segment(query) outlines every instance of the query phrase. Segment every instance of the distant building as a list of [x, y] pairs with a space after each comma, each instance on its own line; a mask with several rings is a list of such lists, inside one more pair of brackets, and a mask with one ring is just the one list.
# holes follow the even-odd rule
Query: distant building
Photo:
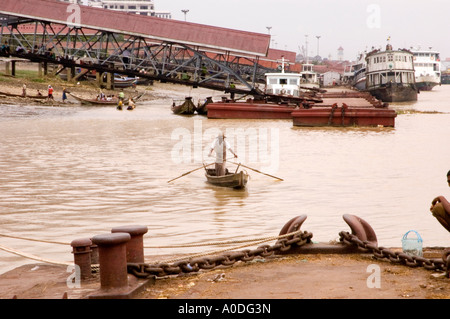
[[338, 61], [343, 61], [344, 59], [344, 50], [341, 46], [340, 48], [339, 46], [337, 56], [338, 57]]
[[328, 87], [329, 87], [342, 84], [341, 83], [341, 75], [339, 72], [333, 71], [328, 71], [323, 74], [323, 86]]
[[152, 0], [101, 0], [102, 8], [107, 9], [121, 11], [129, 13], [133, 13], [141, 15], [158, 17], [163, 18], [171, 19], [171, 13], [169, 12], [155, 11], [154, 1]]
[[94, 7], [125, 12], [130, 13], [141, 15], [163, 18], [171, 19], [172, 17], [171, 12], [161, 11], [156, 11], [155, 9], [154, 0], [59, 0], [61, 1], [71, 3], [85, 4], [89, 6]]

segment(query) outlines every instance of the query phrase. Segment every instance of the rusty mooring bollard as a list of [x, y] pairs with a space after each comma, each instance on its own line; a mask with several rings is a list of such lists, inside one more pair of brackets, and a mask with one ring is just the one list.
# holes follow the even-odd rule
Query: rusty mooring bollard
[[76, 239], [71, 242], [71, 246], [73, 247], [74, 261], [75, 265], [78, 265], [80, 269], [80, 279], [83, 280], [91, 278], [91, 247], [92, 243], [90, 238], [84, 238], [82, 239]]
[[131, 236], [127, 233], [113, 233], [109, 234], [97, 235], [92, 238], [92, 242], [98, 246], [100, 270], [101, 289], [107, 289], [122, 288], [127, 287], [128, 283], [126, 247], [126, 243], [130, 240]]
[[91, 264], [93, 264], [94, 265], [99, 263], [98, 254], [98, 246], [94, 244], [92, 244], [91, 247]]
[[128, 233], [131, 237], [130, 241], [128, 241], [126, 245], [127, 249], [127, 262], [132, 263], [144, 263], [144, 255], [143, 238], [144, 234], [148, 232], [148, 228], [145, 226], [138, 226], [134, 225], [132, 226], [127, 226], [117, 227], [112, 229], [112, 233]]

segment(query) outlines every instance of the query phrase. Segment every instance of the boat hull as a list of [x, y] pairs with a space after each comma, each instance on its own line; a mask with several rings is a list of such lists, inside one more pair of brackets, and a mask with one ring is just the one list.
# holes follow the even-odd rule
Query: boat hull
[[208, 109], [207, 116], [211, 119], [290, 119], [292, 118], [291, 114], [295, 107], [272, 105], [261, 103], [218, 103], [212, 103], [208, 104]]
[[401, 86], [394, 85], [390, 86], [373, 88], [369, 88], [368, 91], [376, 98], [384, 102], [400, 102], [417, 101], [417, 88], [413, 86]]
[[207, 169], [205, 175], [207, 179], [208, 183], [216, 186], [232, 188], [238, 189], [245, 188], [248, 181], [248, 175], [242, 171], [235, 174], [227, 172], [227, 174], [223, 176], [215, 176], [215, 169]]
[[77, 100], [82, 104], [89, 105], [101, 105], [105, 106], [116, 105], [118, 104], [118, 99], [107, 100], [89, 99], [85, 99], [70, 93], [68, 94]]
[[367, 127], [376, 127], [380, 126], [387, 127], [395, 127], [395, 119], [397, 115], [394, 110], [383, 108], [346, 108], [342, 107], [322, 108], [317, 107], [317, 108], [295, 110], [292, 114], [293, 122], [294, 126], [314, 127], [331, 126], [342, 126], [346, 127], [350, 126]]
[[178, 104], [174, 101], [172, 106], [171, 108], [173, 113], [179, 115], [192, 115], [195, 113], [196, 109], [196, 107], [192, 101], [192, 99], [191, 97], [187, 97], [182, 104], [176, 105]]
[[419, 91], [430, 91], [436, 86], [440, 84], [435, 82], [429, 81], [425, 81], [421, 82], [416, 82], [416, 85]]
[[355, 82], [354, 86], [357, 90], [362, 91], [366, 90], [366, 78], [364, 78], [366, 77], [362, 78]]

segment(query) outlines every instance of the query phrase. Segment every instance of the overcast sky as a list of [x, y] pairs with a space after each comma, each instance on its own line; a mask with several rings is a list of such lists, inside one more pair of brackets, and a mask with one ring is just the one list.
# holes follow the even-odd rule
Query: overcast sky
[[187, 21], [208, 25], [261, 33], [269, 33], [267, 27], [271, 27], [272, 42], [270, 47], [278, 49], [298, 52], [308, 39], [308, 51], [310, 56], [320, 55], [337, 59], [337, 50], [341, 45], [344, 50], [344, 59], [354, 60], [359, 52], [376, 47], [384, 47], [390, 35], [393, 48], [430, 47], [441, 52], [441, 58], [450, 57], [450, 0], [271, 0], [235, 0], [217, 1], [195, 0], [155, 0], [155, 10], [160, 11], [171, 11], [173, 19], [184, 20], [182, 9], [188, 9]]

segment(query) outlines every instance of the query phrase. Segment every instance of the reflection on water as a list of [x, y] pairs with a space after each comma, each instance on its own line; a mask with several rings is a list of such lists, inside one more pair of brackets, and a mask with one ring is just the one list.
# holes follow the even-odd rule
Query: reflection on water
[[[209, 120], [201, 116], [183, 117], [170, 113], [170, 102], [153, 101], [139, 107], [132, 112], [100, 107], [72, 107], [0, 106], [0, 194], [1, 234], [70, 243], [74, 239], [109, 232], [112, 227], [132, 224], [147, 225], [149, 229], [145, 242], [146, 246], [165, 246], [277, 235], [285, 223], [295, 216], [306, 214], [308, 218], [302, 228], [314, 234], [313, 240], [323, 242], [336, 239], [340, 230], [350, 230], [341, 217], [344, 213], [355, 214], [369, 222], [377, 234], [380, 245], [400, 247], [402, 235], [411, 229], [417, 230], [424, 240], [424, 246], [446, 246], [450, 238], [449, 233], [428, 213], [431, 200], [438, 195], [450, 195], [444, 176], [449, 169], [450, 150], [441, 143], [450, 136], [450, 86], [441, 86], [430, 92], [421, 92], [418, 102], [411, 104], [394, 104], [393, 108], [443, 112], [402, 114], [397, 117], [395, 128], [295, 128], [290, 121]], [[230, 136], [230, 142], [238, 148], [239, 160], [248, 166], [284, 179], [280, 181], [247, 169], [251, 177], [246, 190], [223, 189], [207, 183], [202, 169], [168, 183], [172, 179], [212, 161], [205, 156], [216, 128], [233, 132], [256, 132], [257, 138], [247, 140], [244, 148], [238, 145], [238, 137]], [[72, 259], [70, 247], [0, 237], [1, 245], [49, 259], [65, 261]], [[174, 157], [174, 151], [181, 143], [174, 132], [190, 132], [192, 149], [180, 158]], [[0, 272], [31, 261], [0, 251]], [[270, 165], [252, 160], [254, 143], [268, 148]], [[146, 249], [147, 255], [203, 251], [205, 248], [171, 249]], [[263, 154], [254, 157], [261, 160]]]

